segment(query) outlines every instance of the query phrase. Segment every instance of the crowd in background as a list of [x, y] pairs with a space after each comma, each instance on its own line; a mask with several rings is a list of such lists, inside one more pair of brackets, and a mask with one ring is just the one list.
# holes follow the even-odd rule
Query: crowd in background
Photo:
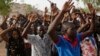
[[[92, 4], [89, 3], [88, 5], [90, 12], [91, 13], [87, 13], [85, 12], [81, 9], [76, 9], [72, 2], [70, 1], [66, 2], [64, 5], [62, 10], [59, 10], [56, 5], [56, 4], [50, 1], [49, 0], [51, 7], [51, 12], [48, 12], [48, 8], [46, 6], [44, 13], [41, 15], [36, 12], [32, 12], [26, 15], [18, 14], [11, 17], [7, 16], [5, 17], [3, 22], [0, 27], [0, 36], [6, 43], [6, 55], [9, 56], [69, 56], [99, 56], [100, 46], [100, 16], [97, 16], [96, 13], [95, 9], [93, 8]], [[82, 34], [82, 40], [78, 41], [79, 43], [79, 45], [78, 46], [77, 44], [77, 39], [75, 38], [71, 38], [75, 36], [74, 33], [84, 33], [84, 36]], [[66, 34], [64, 33], [70, 34], [66, 37], [70, 36], [70, 38], [66, 38], [68, 42], [65, 42], [64, 38]], [[66, 48], [69, 50], [66, 50], [64, 53], [64, 50], [62, 50]], [[89, 36], [85, 36], [86, 34]], [[59, 35], [59, 38], [55, 38], [58, 37]], [[78, 52], [76, 51], [77, 49], [78, 51]], [[74, 31], [76, 32], [71, 32]], [[73, 45], [70, 45], [71, 44]]]

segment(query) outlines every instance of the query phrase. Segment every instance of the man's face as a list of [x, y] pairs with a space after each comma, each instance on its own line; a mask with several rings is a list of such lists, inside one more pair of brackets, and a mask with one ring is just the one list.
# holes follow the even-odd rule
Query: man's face
[[78, 16], [74, 13], [71, 14], [72, 19], [78, 18], [76, 17]]
[[37, 27], [37, 33], [39, 34], [41, 29], [39, 28], [41, 27]]
[[69, 29], [68, 27], [67, 34], [68, 36], [72, 38], [75, 38], [76, 36], [76, 31], [74, 27], [70, 27]]
[[13, 31], [13, 38], [17, 39], [18, 37], [18, 33], [15, 31]]
[[54, 5], [51, 6], [51, 11], [55, 11], [56, 10], [56, 6]]
[[37, 27], [37, 33], [41, 36], [45, 35], [44, 34], [44, 32], [42, 28], [41, 27]]

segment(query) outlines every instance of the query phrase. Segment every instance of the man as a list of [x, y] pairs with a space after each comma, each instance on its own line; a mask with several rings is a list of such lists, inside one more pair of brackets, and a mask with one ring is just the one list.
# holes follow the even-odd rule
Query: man
[[[51, 43], [52, 43], [50, 39], [49, 39], [47, 34], [45, 34], [45, 29], [43, 25], [39, 26], [35, 26], [35, 24], [32, 29], [33, 33], [31, 34], [27, 33], [28, 30], [32, 23], [35, 22], [35, 19], [33, 14], [30, 18], [30, 21], [24, 30], [22, 34], [22, 36], [23, 36], [27, 36], [27, 38], [31, 44], [32, 46], [31, 45], [32, 49], [32, 54], [31, 52], [32, 56], [51, 56]], [[36, 31], [37, 34], [35, 34]], [[25, 34], [26, 34], [27, 35], [25, 35]]]
[[73, 5], [74, 4], [70, 2], [72, 2], [72, 0], [69, 0], [69, 1], [65, 3], [62, 10], [61, 11], [54, 20], [49, 27], [48, 32], [47, 32], [55, 44], [58, 51], [59, 56], [80, 56], [81, 52], [80, 54], [80, 41], [83, 39], [85, 39], [83, 38], [89, 35], [90, 35], [93, 31], [94, 24], [93, 26], [94, 23], [92, 18], [89, 30], [83, 33], [77, 33], [75, 27], [75, 25], [74, 24], [70, 22], [71, 23], [66, 22], [68, 23], [63, 23], [62, 27], [63, 26], [62, 32], [63, 30], [63, 35], [59, 36], [58, 36], [56, 32], [56, 28], [60, 22], [63, 18], [64, 14], [68, 11], [69, 11], [69, 10]]

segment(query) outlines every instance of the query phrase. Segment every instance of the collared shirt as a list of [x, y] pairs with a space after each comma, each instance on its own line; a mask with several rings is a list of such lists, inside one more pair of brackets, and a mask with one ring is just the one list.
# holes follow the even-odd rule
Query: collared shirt
[[58, 40], [55, 44], [58, 51], [59, 56], [80, 56], [80, 44], [81, 38], [81, 34], [77, 34], [76, 38], [75, 42], [76, 40], [76, 45], [74, 46], [69, 40], [64, 38], [64, 36], [58, 36]]
[[50, 39], [49, 39], [48, 35], [44, 35], [44, 36], [43, 40], [39, 35], [33, 35], [35, 34], [31, 35], [28, 35], [29, 42], [32, 44], [32, 56], [50, 56], [51, 52], [51, 44], [52, 44]]

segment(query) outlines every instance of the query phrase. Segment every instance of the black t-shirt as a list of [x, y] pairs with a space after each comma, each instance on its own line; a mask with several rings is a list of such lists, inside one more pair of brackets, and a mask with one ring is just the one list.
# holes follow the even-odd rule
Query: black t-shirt
[[10, 39], [9, 37], [8, 48], [8, 55], [14, 56], [12, 55], [17, 56], [24, 56], [24, 42], [22, 38], [14, 39], [12, 36]]

